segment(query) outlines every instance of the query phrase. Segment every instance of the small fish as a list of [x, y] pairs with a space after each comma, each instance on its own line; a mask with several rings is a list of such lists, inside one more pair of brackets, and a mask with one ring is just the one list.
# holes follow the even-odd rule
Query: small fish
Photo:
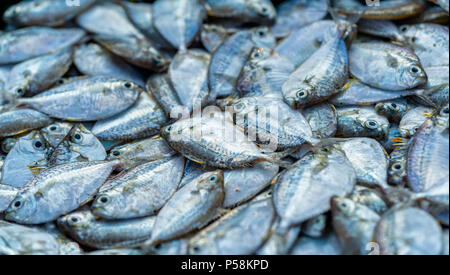
[[267, 0], [205, 0], [205, 6], [209, 16], [214, 17], [231, 19], [238, 20], [242, 22], [251, 22], [265, 24], [272, 24], [276, 19], [276, 10], [271, 1]]
[[93, 37], [93, 39], [114, 54], [123, 58], [128, 62], [139, 67], [157, 72], [165, 71], [169, 65], [169, 60], [163, 56], [159, 50], [153, 45], [151, 41], [144, 37], [140, 38], [133, 36], [124, 36], [100, 34]]
[[415, 88], [424, 84], [427, 82], [427, 76], [425, 71], [422, 66], [420, 61], [416, 54], [406, 48], [401, 47], [390, 43], [371, 41], [373, 42], [353, 43], [349, 52], [349, 70], [352, 76], [358, 79], [363, 83], [373, 87], [385, 90], [400, 91]]
[[182, 105], [187, 107], [191, 112], [195, 107], [204, 106], [207, 102], [209, 94], [208, 79], [208, 72], [211, 55], [202, 50], [193, 49], [185, 52], [181, 52], [176, 55], [169, 67], [168, 76], [170, 77], [170, 81], [179, 98]]
[[68, 47], [80, 41], [85, 36], [85, 32], [81, 29], [75, 28], [55, 29], [44, 27], [28, 27], [0, 34], [0, 64], [8, 64], [21, 62], [31, 58], [37, 57], [58, 50]]
[[427, 107], [420, 106], [409, 109], [402, 118], [399, 125], [399, 129], [401, 134], [403, 138], [408, 138], [412, 137], [423, 123], [427, 120], [427, 115], [433, 114], [433, 109]]
[[332, 147], [323, 147], [309, 153], [280, 175], [277, 180], [274, 187], [273, 203], [277, 213], [281, 217], [281, 222], [277, 233], [282, 235], [286, 233], [289, 228], [316, 216], [327, 212], [330, 208], [330, 201], [331, 197], [337, 195], [344, 196], [350, 193], [356, 182], [356, 175], [351, 164], [343, 152]]
[[268, 48], [262, 48], [254, 47], [250, 55], [241, 72], [237, 82], [237, 89], [242, 96], [249, 97], [256, 96], [277, 97], [282, 98], [281, 90], [282, 86], [289, 76], [295, 69], [294, 65], [286, 58], [280, 55], [273, 50]]
[[[397, 186], [405, 186], [407, 181], [407, 169], [406, 165], [407, 155], [407, 151], [408, 147], [404, 148], [402, 146], [398, 146], [394, 150], [390, 155], [389, 160], [388, 177], [388, 181], [390, 185]], [[394, 142], [399, 141], [398, 139], [394, 139]]]
[[134, 219], [115, 221], [110, 221], [96, 220], [95, 216], [88, 210], [82, 210], [62, 217], [57, 220], [58, 226], [70, 236], [83, 245], [93, 248], [101, 249], [124, 248], [129, 248], [145, 241], [150, 237], [154, 228], [155, 218], [154, 216]]
[[292, 73], [282, 87], [282, 92], [286, 103], [294, 109], [298, 109], [319, 103], [326, 100], [337, 93], [338, 89], [342, 88], [348, 80], [348, 55], [345, 43], [339, 35], [324, 44], [312, 55]]
[[0, 113], [0, 137], [4, 137], [13, 136], [27, 131], [44, 127], [51, 123], [52, 121], [48, 116], [40, 112], [31, 109], [24, 108], [20, 109], [16, 109], [2, 113]]
[[108, 77], [103, 77], [92, 77], [65, 84], [39, 94], [31, 98], [22, 98], [18, 100], [18, 104], [27, 105], [52, 117], [73, 121], [91, 121], [105, 119], [113, 116], [129, 108], [134, 104], [142, 90], [138, 85], [128, 81], [120, 80]]
[[289, 33], [307, 25], [314, 22], [318, 21], [322, 19], [327, 15], [328, 11], [328, 6], [326, 0], [311, 1], [301, 0], [291, 0], [280, 4], [277, 8], [277, 17], [276, 24], [272, 27], [272, 31], [276, 37], [286, 37]]
[[184, 52], [186, 49], [192, 42], [194, 38], [200, 30], [203, 20], [206, 16], [206, 12], [203, 5], [202, 1], [198, 0], [172, 0], [168, 1], [164, 0], [157, 0], [153, 5], [153, 25], [158, 32], [163, 36], [165, 40], [169, 42], [174, 48]]
[[122, 7], [112, 1], [98, 1], [98, 3], [91, 8], [79, 15], [76, 19], [76, 23], [84, 29], [91, 33], [98, 34], [125, 36], [134, 36], [139, 38], [144, 36], [128, 19], [127, 15]]
[[213, 54], [210, 65], [209, 76], [210, 100], [214, 100], [218, 97], [223, 97], [237, 93], [236, 86], [237, 80], [241, 71], [244, 66], [253, 47], [262, 47], [273, 48], [275, 45], [275, 37], [271, 34], [270, 29], [263, 27], [246, 30], [238, 31], [225, 40]]
[[4, 21], [11, 24], [21, 26], [30, 26], [34, 25], [43, 26], [48, 26], [53, 27], [62, 25], [93, 5], [97, 0], [84, 0], [76, 1], [77, 5], [69, 5], [67, 1], [55, 0], [38, 0], [36, 1], [22, 1], [9, 7], [5, 12], [3, 16]]
[[128, 64], [124, 61], [97, 44], [93, 43], [85, 44], [76, 47], [74, 53], [74, 63], [78, 70], [85, 75], [90, 76], [105, 76], [114, 77], [120, 79], [129, 79], [143, 87], [145, 86], [145, 82], [141, 73], [132, 66]]
[[365, 255], [369, 253], [366, 248], [371, 241], [374, 233], [375, 228], [381, 217], [375, 212], [366, 206], [358, 204], [349, 199], [341, 197], [334, 197], [331, 201], [331, 206], [333, 227], [342, 244], [343, 248], [345, 254]]
[[373, 107], [366, 106], [366, 107], [336, 107], [338, 122], [336, 136], [341, 137], [369, 137], [379, 139], [381, 140], [385, 138], [390, 125], [388, 120], [383, 116], [378, 115]]
[[223, 173], [220, 169], [215, 171], [204, 173], [186, 185], [175, 193], [157, 215], [154, 230], [152, 236], [151, 243], [166, 241], [182, 236], [205, 225], [217, 214], [217, 209], [222, 205], [224, 197], [223, 180], [224, 182]]
[[92, 129], [92, 133], [101, 140], [133, 140], [145, 138], [155, 135], [159, 132], [163, 125], [167, 124], [168, 120], [164, 112], [157, 102], [145, 92], [141, 92], [135, 104], [127, 110], [107, 119], [97, 121]]
[[183, 114], [184, 109], [182, 105], [181, 101], [177, 93], [173, 87], [168, 75], [166, 74], [155, 74], [147, 80], [146, 87], [148, 93], [154, 97], [169, 118], [177, 118], [179, 112]]
[[399, 207], [399, 209], [392, 209], [383, 215], [375, 230], [374, 240], [380, 245], [380, 253], [383, 255], [437, 255], [441, 253], [442, 249], [442, 229], [433, 217], [424, 211], [414, 207]]
[[262, 245], [267, 238], [276, 215], [270, 198], [266, 198], [252, 201], [244, 205], [238, 207], [222, 217], [197, 234], [189, 240], [189, 254], [206, 255], [232, 255], [253, 254]]
[[171, 149], [164, 139], [158, 136], [148, 138], [112, 148], [109, 155], [107, 159], [109, 160], [120, 159], [124, 163], [122, 167], [124, 169], [128, 169], [141, 164], [148, 162], [173, 156], [177, 153]]
[[57, 241], [51, 234], [40, 231], [36, 229], [0, 220], [0, 237], [2, 241], [0, 244], [0, 255], [57, 255], [60, 251], [60, 247]]
[[32, 96], [49, 88], [57, 82], [69, 69], [72, 63], [72, 49], [71, 47], [39, 57], [17, 64], [12, 68], [6, 87], [7, 92], [13, 97]]
[[370, 4], [365, 5], [361, 2], [357, 0], [340, 0], [338, 1], [334, 0], [333, 3], [338, 12], [348, 15], [361, 15], [362, 13], [362, 18], [367, 19], [374, 19], [397, 20], [412, 17], [421, 13], [425, 8], [425, 2], [422, 0], [401, 0], [381, 1], [374, 4], [371, 0]]
[[413, 137], [408, 150], [407, 159], [407, 166], [408, 186], [415, 192], [421, 192], [426, 191], [434, 186], [439, 184], [449, 178], [449, 131], [448, 129], [435, 124], [432, 120], [428, 119], [423, 124], [417, 131]]
[[382, 198], [380, 193], [377, 190], [368, 188], [363, 186], [356, 185], [354, 190], [348, 197], [357, 204], [366, 206], [372, 210], [380, 215], [387, 211], [388, 207]]
[[60, 216], [68, 213], [76, 209], [93, 198], [99, 188], [103, 184], [114, 169], [121, 162], [115, 161], [110, 162], [98, 161], [92, 162], [79, 162], [64, 164], [47, 169], [37, 175], [26, 184], [21, 190], [5, 212], [6, 219], [12, 221], [23, 224], [39, 224], [52, 221]]
[[32, 179], [36, 170], [33, 168], [43, 167], [47, 167], [47, 157], [49, 148], [44, 139], [40, 136], [39, 132], [34, 131], [16, 140], [14, 145], [3, 162], [1, 183], [7, 185], [19, 188], [23, 187], [28, 181]]
[[184, 157], [171, 157], [146, 163], [138, 166], [120, 175], [109, 181], [100, 189], [92, 206], [92, 211], [94, 215], [107, 219], [127, 219], [147, 216], [156, 214], [158, 210], [162, 208], [177, 189], [183, 173], [184, 161]]
[[419, 58], [421, 63], [424, 67], [439, 66], [449, 66], [449, 31], [448, 27], [436, 24], [424, 23], [425, 24], [405, 25], [399, 27], [402, 34], [407, 40]]
[[314, 106], [303, 109], [302, 112], [304, 116], [309, 123], [311, 127], [314, 136], [318, 138], [326, 138], [334, 136], [337, 130], [337, 116], [335, 107], [331, 104], [326, 103], [322, 103]]
[[409, 107], [406, 100], [404, 99], [395, 99], [397, 100], [393, 100], [382, 102], [381, 102], [375, 105], [375, 109], [377, 113], [386, 117], [390, 122], [398, 124], [409, 109]]

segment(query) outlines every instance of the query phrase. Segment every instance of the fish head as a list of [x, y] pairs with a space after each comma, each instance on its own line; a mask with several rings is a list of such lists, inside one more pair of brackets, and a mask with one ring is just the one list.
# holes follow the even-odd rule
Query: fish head
[[170, 60], [159, 53], [156, 49], [152, 48], [150, 50], [151, 53], [153, 66], [157, 72], [162, 72], [168, 69], [168, 68], [170, 64]]
[[28, 94], [29, 94], [30, 89], [30, 85], [26, 78], [17, 83], [9, 84], [6, 93], [13, 98], [19, 98], [23, 97]]
[[142, 88], [137, 84], [133, 82], [124, 80], [120, 80], [116, 79], [118, 80], [111, 80], [109, 85], [110, 85], [104, 92], [111, 95], [111, 101], [118, 101], [134, 103], [138, 98], [140, 94], [140, 93], [144, 92]]
[[31, 194], [23, 193], [19, 193], [16, 197], [11, 203], [5, 212], [5, 218], [10, 221], [21, 222], [26, 221], [34, 215], [37, 210], [37, 205], [35, 196]]
[[391, 163], [389, 168], [388, 169], [388, 173], [389, 183], [394, 185], [397, 186], [403, 186], [406, 180], [406, 166], [404, 161], [396, 161], [392, 163]]
[[363, 128], [362, 132], [369, 137], [380, 138], [378, 139], [383, 139], [388, 135], [389, 129], [389, 123], [387, 119], [383, 117], [368, 117], [367, 119], [361, 120], [361, 127]]
[[331, 210], [333, 214], [333, 216], [342, 215], [347, 216], [351, 216], [354, 212], [356, 208], [356, 204], [350, 199], [342, 197], [335, 196], [331, 198]]
[[201, 179], [200, 180], [197, 184], [198, 189], [201, 190], [211, 191], [215, 189], [223, 189], [224, 178], [224, 174], [222, 170], [217, 170], [215, 171], [203, 174]]
[[261, 1], [248, 1], [248, 7], [252, 14], [256, 17], [260, 18], [262, 22], [265, 22], [270, 23], [275, 21], [277, 14], [276, 10], [271, 1], [265, 0]]
[[70, 123], [56, 122], [44, 128], [40, 131], [43, 137], [51, 147], [56, 147], [67, 135], [73, 126]]
[[126, 200], [126, 196], [117, 192], [113, 190], [109, 190], [109, 192], [105, 192], [98, 195], [94, 201], [91, 208], [93, 215], [101, 217], [114, 219], [115, 217], [119, 217], [129, 210], [129, 206], [133, 203]]
[[377, 104], [376, 104], [375, 108], [377, 113], [384, 116], [389, 117], [398, 117], [398, 116], [402, 117], [403, 115], [407, 110], [407, 106], [396, 102], [382, 102]]
[[251, 37], [253, 44], [257, 47], [270, 48], [274, 48], [276, 44], [276, 39], [274, 35], [272, 33], [269, 28], [265, 27], [259, 27], [251, 30], [252, 33], [252, 37]]
[[427, 75], [425, 71], [421, 65], [420, 62], [413, 61], [411, 62], [407, 62], [402, 65], [400, 69], [399, 79], [397, 81], [407, 88], [410, 89], [421, 86], [426, 84], [428, 79]]
[[14, 5], [10, 7], [4, 12], [3, 16], [3, 20], [6, 22], [13, 22], [17, 21], [17, 18], [22, 15], [21, 10], [24, 10], [23, 3], [20, 4]]
[[84, 158], [91, 161], [96, 160], [104, 160], [106, 157], [106, 152], [103, 146], [99, 140], [87, 129], [80, 123], [75, 130], [71, 135], [69, 140], [70, 146], [71, 151], [77, 152], [79, 154]]
[[300, 85], [300, 87], [291, 90], [287, 92], [285, 97], [285, 101], [291, 108], [296, 109], [300, 109], [309, 105], [314, 102], [315, 102], [315, 91], [314, 87], [307, 85]]
[[95, 220], [95, 218], [93, 214], [88, 210], [83, 210], [85, 211], [80, 211], [72, 213], [68, 215], [61, 217], [57, 220], [57, 225], [65, 231], [70, 232], [80, 230], [84, 228], [88, 228], [91, 222]]

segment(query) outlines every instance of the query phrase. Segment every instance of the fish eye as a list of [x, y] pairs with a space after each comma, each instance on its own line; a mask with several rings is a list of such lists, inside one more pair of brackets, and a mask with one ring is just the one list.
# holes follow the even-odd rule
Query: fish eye
[[378, 127], [378, 123], [376, 121], [370, 120], [368, 121], [366, 121], [365, 126], [370, 129], [376, 129]]
[[236, 112], [240, 112], [241, 111], [245, 108], [245, 104], [243, 103], [239, 103], [235, 105], [234, 108]]
[[266, 31], [264, 30], [260, 30], [259, 29], [258, 34], [260, 37], [264, 37], [266, 35]]
[[133, 85], [129, 82], [126, 82], [124, 85], [125, 88], [130, 89], [132, 86]]
[[22, 200], [17, 200], [13, 203], [13, 207], [17, 209], [21, 207], [22, 205]]
[[115, 156], [119, 156], [121, 154], [120, 151], [116, 150], [114, 151], [112, 151], [112, 155]]
[[43, 150], [44, 148], [44, 144], [41, 140], [37, 140], [33, 142], [33, 147], [38, 150]]
[[23, 96], [25, 94], [25, 90], [22, 88], [18, 88], [16, 91], [16, 95], [21, 96]]
[[197, 252], [201, 250], [200, 246], [196, 245], [193, 247], [193, 249], [196, 253]]
[[341, 202], [340, 201], [339, 206], [342, 210], [346, 210], [350, 209], [350, 206], [345, 202]]
[[83, 135], [79, 133], [75, 133], [72, 137], [72, 142], [77, 143], [81, 143], [79, 142], [83, 141]]
[[100, 202], [104, 204], [108, 203], [109, 201], [109, 197], [107, 196], [102, 196], [99, 198], [99, 202]]
[[257, 58], [261, 57], [261, 53], [260, 55], [259, 51], [255, 51], [257, 52], [253, 53], [253, 57], [252, 55], [253, 58]]
[[303, 99], [307, 97], [308, 96], [308, 92], [303, 90], [301, 90], [297, 92], [297, 97]]
[[418, 66], [414, 65], [410, 67], [410, 72], [415, 75], [421, 72], [421, 70]]
[[401, 170], [403, 168], [403, 164], [399, 163], [396, 163], [392, 166], [394, 170]]
[[161, 244], [157, 244], [153, 247], [158, 250], [161, 249], [162, 245]]
[[55, 125], [53, 125], [49, 127], [49, 130], [52, 131], [56, 131], [58, 127]]
[[408, 27], [406, 26], [402, 26], [400, 29], [401, 32], [406, 32], [408, 29]]
[[442, 111], [443, 114], [448, 115], [449, 113], [449, 107], [445, 107]]
[[70, 221], [73, 223], [78, 223], [80, 220], [78, 217], [74, 216], [70, 218]]
[[215, 175], [213, 175], [209, 177], [209, 181], [211, 182], [215, 182], [217, 180], [217, 176]]
[[398, 111], [400, 108], [397, 104], [393, 103], [389, 105], [388, 105], [391, 110]]

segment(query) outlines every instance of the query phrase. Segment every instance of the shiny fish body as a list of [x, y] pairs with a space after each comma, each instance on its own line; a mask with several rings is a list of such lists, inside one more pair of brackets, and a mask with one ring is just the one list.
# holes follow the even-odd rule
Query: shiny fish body
[[358, 31], [362, 33], [371, 35], [379, 37], [386, 38], [397, 41], [404, 41], [405, 39], [397, 26], [394, 22], [387, 20], [365, 19], [363, 19], [358, 22]]
[[248, 59], [243, 68], [237, 82], [237, 89], [242, 96], [250, 97], [253, 96], [277, 97], [282, 98], [281, 90], [282, 86], [289, 76], [295, 69], [294, 65], [286, 58], [280, 55], [273, 50], [268, 48], [253, 48]]
[[6, 137], [15, 135], [31, 130], [39, 128], [44, 127], [51, 123], [51, 119], [46, 115], [40, 112], [30, 109], [22, 108], [24, 109], [17, 109], [2, 113], [0, 113], [0, 137]]
[[315, 104], [326, 100], [333, 95], [337, 93], [337, 90], [343, 87], [348, 80], [348, 56], [346, 47], [344, 42], [340, 37], [336, 37], [329, 41], [322, 46], [290, 75], [287, 81], [283, 84], [282, 89], [283, 95], [287, 104], [294, 108], [301, 108]]
[[389, 121], [385, 117], [381, 116], [376, 113], [375, 108], [366, 106], [368, 107], [340, 107], [336, 108], [337, 112], [338, 122], [337, 131], [336, 135], [340, 137], [369, 137], [383, 140], [387, 134], [389, 127]]
[[211, 55], [202, 50], [193, 49], [183, 53], [178, 53], [174, 58], [169, 68], [168, 74], [173, 87], [176, 92], [181, 103], [191, 111], [195, 107], [204, 106], [208, 99], [209, 94], [208, 79], [208, 72]]
[[364, 84], [357, 80], [350, 80], [347, 84], [338, 95], [328, 101], [336, 106], [353, 106], [351, 105], [365, 106], [377, 104], [377, 103], [396, 99], [414, 95], [421, 95], [423, 94], [422, 90], [389, 91], [387, 90], [375, 88]]
[[432, 108], [425, 107], [421, 106], [409, 109], [402, 118], [399, 125], [399, 129], [402, 136], [402, 137], [409, 138], [413, 136], [420, 127], [427, 119], [427, 115], [428, 115], [432, 114], [433, 110]]
[[169, 62], [154, 46], [151, 41], [144, 37], [140, 38], [133, 36], [128, 36], [108, 35], [102, 34], [94, 36], [94, 40], [113, 53], [123, 58], [130, 63], [139, 67], [157, 72], [161, 72], [167, 69]]
[[131, 168], [135, 166], [156, 160], [165, 158], [170, 157], [176, 154], [168, 145], [165, 140], [158, 136], [154, 137], [148, 138], [112, 148], [107, 160], [120, 159], [124, 164], [122, 168], [126, 169]]
[[442, 247], [442, 231], [440, 227], [433, 217], [428, 214], [424, 211], [417, 208], [410, 207], [406, 208], [394, 209], [383, 215], [375, 231], [375, 240], [380, 246], [380, 251], [382, 255], [437, 255], [441, 253]]
[[79, 71], [88, 76], [108, 76], [123, 79], [129, 79], [143, 87], [146, 84], [140, 72], [124, 61], [97, 44], [93, 43], [77, 46], [74, 53], [74, 63]]
[[92, 77], [56, 87], [52, 89], [31, 98], [23, 98], [19, 100], [19, 103], [28, 105], [52, 117], [73, 121], [90, 121], [103, 119], [111, 117], [127, 109], [134, 104], [139, 94], [142, 90], [139, 86], [133, 83], [107, 77]]
[[349, 52], [349, 70], [352, 75], [366, 84], [373, 87], [386, 90], [399, 91], [410, 89], [425, 84], [427, 80], [427, 76], [423, 68], [417, 55], [405, 48], [393, 44], [382, 42], [375, 42], [371, 42], [357, 43], [353, 43]]
[[427, 120], [420, 128], [413, 137], [408, 151], [407, 162], [407, 166], [408, 184], [414, 192], [421, 192], [426, 191], [436, 185], [440, 184], [444, 181], [449, 178], [449, 136], [448, 129], [443, 128], [434, 124], [431, 120]]
[[275, 141], [277, 150], [299, 147], [305, 143], [311, 143], [315, 144], [319, 141], [314, 138], [310, 125], [300, 112], [291, 109], [281, 100], [271, 98], [259, 97], [247, 97], [239, 100], [233, 105], [234, 111], [236, 114], [236, 125], [243, 128], [248, 135], [258, 135], [258, 141], [262, 143]]
[[60, 51], [36, 58], [20, 63], [12, 68], [6, 89], [11, 96], [20, 97], [27, 95], [28, 96], [32, 96], [47, 89], [57, 82], [69, 69], [69, 68], [72, 63], [72, 50], [70, 47]]
[[148, 93], [152, 95], [158, 102], [169, 118], [173, 118], [172, 115], [178, 115], [177, 112], [183, 111], [181, 101], [177, 93], [174, 89], [167, 74], [155, 74], [149, 78], [146, 84], [146, 88]]
[[200, 232], [189, 241], [189, 254], [212, 255], [235, 255], [250, 254], [256, 251], [261, 244], [265, 241], [271, 228], [272, 223], [275, 217], [275, 213], [270, 198], [254, 201], [236, 208]]
[[277, 8], [277, 17], [276, 24], [272, 27], [272, 31], [276, 37], [285, 37], [291, 32], [302, 27], [319, 20], [323, 19], [326, 15], [328, 11], [328, 8], [326, 0], [313, 1], [297, 0], [291, 0], [281, 4]]
[[320, 104], [307, 108], [303, 109], [302, 112], [304, 116], [309, 123], [311, 127], [313, 134], [316, 138], [325, 138], [334, 136], [337, 130], [337, 116], [335, 107], [332, 104], [324, 103]]
[[148, 216], [156, 213], [168, 200], [176, 190], [183, 174], [184, 160], [182, 157], [173, 157], [143, 164], [138, 166], [123, 174], [107, 182], [100, 190], [92, 206], [92, 213], [97, 216], [108, 219], [125, 219]]
[[330, 209], [330, 205], [329, 201], [332, 196], [339, 195], [343, 196], [351, 192], [356, 181], [356, 176], [351, 164], [343, 152], [330, 147], [327, 147], [308, 154], [279, 176], [274, 188], [273, 202], [277, 213], [281, 218], [281, 223], [279, 229], [279, 234], [284, 234], [291, 227], [318, 215], [324, 213]]
[[6, 219], [24, 224], [38, 224], [52, 221], [60, 216], [76, 209], [92, 198], [100, 187], [106, 180], [114, 168], [119, 162], [116, 161], [112, 162], [96, 161], [98, 162], [78, 162], [66, 164], [50, 168], [42, 172], [36, 176], [25, 185], [18, 194], [5, 213]]
[[218, 207], [222, 205], [224, 197], [223, 180], [223, 172], [219, 170], [216, 171], [204, 173], [186, 185], [175, 193], [157, 215], [154, 231], [152, 235], [152, 242], [157, 242], [166, 241], [183, 235], [201, 227], [211, 220], [216, 213]]
[[209, 71], [209, 77], [210, 99], [213, 100], [217, 97], [222, 97], [227, 96], [236, 92], [236, 83], [240, 73], [253, 47], [262, 47], [273, 48], [275, 45], [275, 39], [271, 33], [267, 28], [256, 28], [254, 29], [239, 31], [234, 34], [227, 39], [222, 44], [214, 53], [211, 60]]
[[423, 23], [425, 24], [408, 25], [404, 25], [400, 27], [401, 32], [410, 44], [412, 48], [419, 58], [423, 67], [449, 65], [449, 31], [448, 27], [436, 24]]
[[276, 18], [276, 11], [271, 1], [267, 0], [205, 0], [205, 6], [209, 16], [223, 18], [228, 18], [235, 19], [242, 22], [251, 22], [267, 24], [273, 23]]
[[146, 92], [142, 92], [134, 105], [127, 110], [105, 120], [98, 120], [92, 129], [93, 134], [102, 140], [134, 140], [149, 137], [158, 133], [162, 126], [166, 124], [168, 120], [163, 110], [154, 99], [149, 96]]
[[340, 197], [336, 197], [332, 199], [331, 203], [333, 226], [339, 239], [343, 245], [344, 253], [350, 254], [364, 255], [371, 251], [366, 250], [367, 245], [371, 242], [375, 228], [380, 218], [380, 216], [369, 208], [363, 205], [356, 204], [352, 200]]
[[348, 159], [352, 164], [356, 174], [358, 183], [364, 184], [373, 187], [380, 187], [384, 189], [387, 188], [388, 155], [379, 142], [374, 139], [368, 138], [353, 138], [349, 139], [346, 139], [336, 145], [344, 152]]
[[77, 17], [76, 21], [79, 26], [91, 33], [98, 34], [125, 36], [130, 36], [143, 37], [143, 34], [129, 21], [123, 8], [111, 1], [98, 1], [100, 2], [90, 9], [84, 12]]
[[362, 14], [362, 18], [369, 19], [376, 19], [397, 20], [412, 17], [422, 12], [425, 8], [425, 2], [422, 0], [403, 0], [381, 1], [376, 5], [364, 5], [356, 0], [340, 0], [338, 1], [332, 1], [337, 4], [335, 5], [339, 13], [343, 13], [349, 15], [357, 15]]
[[7, 208], [14, 199], [15, 198], [18, 191], [18, 189], [8, 185], [0, 184], [0, 213], [7, 209]]
[[47, 167], [47, 156], [49, 148], [47, 147], [45, 142], [41, 137], [38, 132], [34, 131], [27, 135], [18, 139], [6, 157], [2, 168], [1, 183], [19, 188], [23, 187], [27, 182], [33, 178], [33, 167]]
[[121, 248], [132, 247], [147, 240], [151, 235], [154, 227], [155, 217], [148, 217], [118, 221], [108, 221], [96, 220], [94, 215], [88, 210], [84, 210], [82, 211], [76, 212], [60, 218], [57, 222], [59, 227], [73, 238], [82, 244], [92, 248], [103, 249]]
[[69, 29], [55, 29], [44, 27], [29, 27], [5, 33], [0, 36], [0, 64], [6, 64], [19, 62], [58, 50], [65, 48], [74, 44], [81, 40], [85, 34], [83, 30], [75, 28]]
[[55, 255], [59, 254], [59, 245], [54, 237], [50, 234], [42, 232], [37, 229], [31, 228], [16, 224], [0, 221], [0, 255]]
[[[242, 168], [263, 160], [270, 160], [269, 156], [263, 155], [257, 145], [250, 141], [243, 131], [239, 129], [230, 122], [226, 120], [218, 118], [204, 118], [200, 119], [189, 119], [181, 120], [170, 126], [167, 126], [162, 129], [161, 134], [167, 141], [171, 148], [181, 153], [187, 158], [195, 162], [213, 167], [229, 169]], [[231, 133], [236, 136], [229, 135]]]
[[152, 4], [148, 3], [136, 3], [125, 1], [119, 2], [124, 9], [130, 20], [136, 27], [140, 31], [150, 39], [157, 46], [161, 48], [173, 48], [163, 37], [156, 29], [153, 24], [153, 13]]
[[380, 215], [388, 210], [388, 206], [384, 201], [379, 193], [375, 189], [371, 189], [366, 187], [357, 185], [353, 191], [348, 197], [357, 204], [366, 206], [372, 210]]
[[35, 25], [48, 26], [59, 26], [70, 20], [94, 4], [97, 0], [85, 0], [77, 1], [77, 5], [69, 5], [67, 1], [53, 0], [38, 0], [36, 1], [22, 1], [19, 3], [10, 7], [4, 14], [3, 18], [5, 22], [16, 25], [29, 26]]
[[156, 29], [173, 47], [182, 51], [185, 51], [199, 31], [200, 31], [201, 25], [206, 14], [201, 1], [197, 0], [157, 0], [153, 5], [153, 25]]

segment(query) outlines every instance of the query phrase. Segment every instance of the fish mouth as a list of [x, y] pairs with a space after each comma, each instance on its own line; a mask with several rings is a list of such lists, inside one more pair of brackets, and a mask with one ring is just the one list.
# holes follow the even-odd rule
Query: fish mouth
[[297, 109], [297, 103], [296, 99], [292, 97], [289, 97], [285, 99], [286, 104], [292, 108], [293, 109]]

